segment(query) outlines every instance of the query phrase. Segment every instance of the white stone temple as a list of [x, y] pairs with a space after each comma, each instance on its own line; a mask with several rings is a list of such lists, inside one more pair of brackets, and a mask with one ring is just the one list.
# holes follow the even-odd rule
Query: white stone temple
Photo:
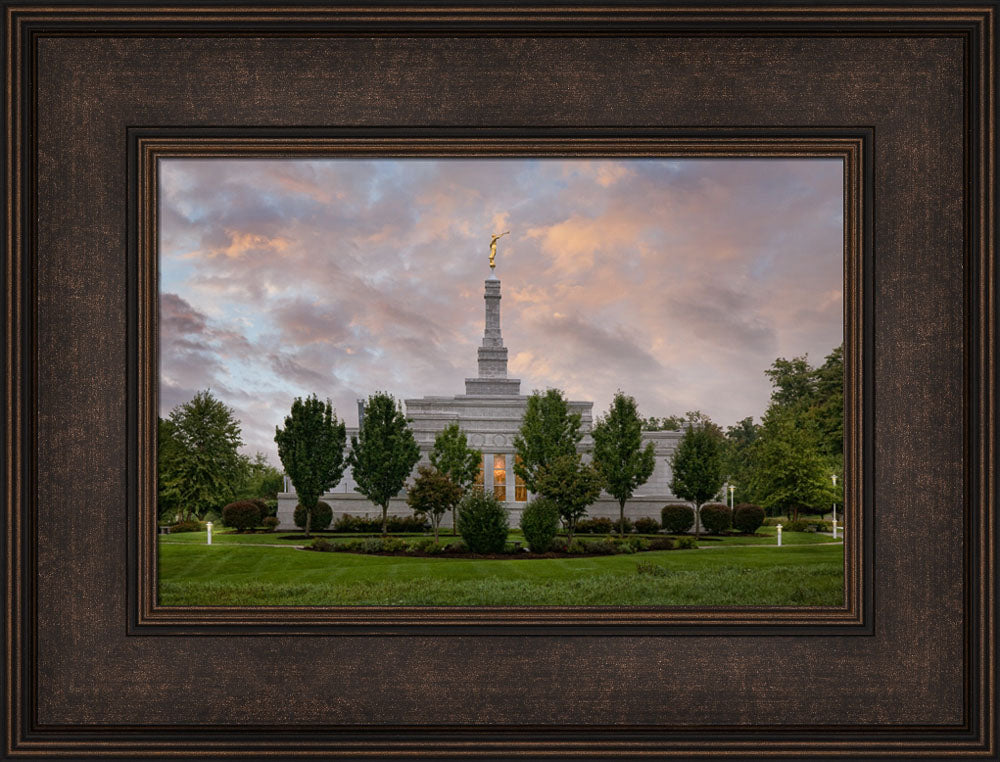
[[[507, 376], [507, 349], [503, 343], [500, 321], [501, 282], [492, 272], [485, 282], [485, 331], [478, 353], [478, 376], [465, 379], [465, 394], [450, 396], [429, 396], [405, 400], [405, 411], [423, 455], [415, 468], [427, 463], [437, 433], [456, 420], [467, 436], [470, 447], [482, 450], [484, 459], [482, 473], [483, 488], [494, 493], [509, 508], [511, 526], [518, 526], [521, 511], [532, 496], [514, 472], [514, 437], [520, 426], [528, 398], [520, 392], [520, 380]], [[653, 474], [626, 505], [626, 517], [633, 520], [646, 516], [659, 520], [661, 508], [668, 503], [684, 503], [670, 493], [670, 457], [684, 433], [677, 431], [643, 432], [643, 443], [653, 441], [656, 453], [656, 465]], [[331, 506], [335, 520], [342, 514], [381, 516], [381, 510], [357, 492], [348, 466], [341, 483], [320, 499]], [[298, 502], [292, 486], [286, 477], [286, 492], [278, 494], [279, 530], [294, 530], [293, 513]], [[584, 437], [578, 447], [587, 460], [593, 443], [589, 433], [593, 420], [593, 401], [569, 401], [570, 409], [581, 414]], [[617, 521], [619, 513], [618, 501], [604, 493], [588, 511], [590, 517], [607, 516]], [[404, 489], [389, 505], [389, 515], [411, 515]], [[358, 429], [348, 427], [348, 440]], [[359, 400], [359, 418], [364, 413]], [[450, 522], [450, 513], [443, 522]]]

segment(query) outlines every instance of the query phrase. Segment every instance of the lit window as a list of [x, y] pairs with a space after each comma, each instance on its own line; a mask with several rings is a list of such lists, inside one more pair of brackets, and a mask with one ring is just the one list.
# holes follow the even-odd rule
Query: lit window
[[[515, 502], [527, 502], [527, 488], [525, 483], [515, 470]], [[515, 457], [515, 464], [519, 464], [523, 462], [519, 455]]]
[[473, 485], [475, 489], [482, 491], [484, 490], [484, 464], [482, 459], [480, 459], [478, 472], [477, 472], [474, 483]]
[[494, 496], [501, 501], [506, 501], [506, 457], [502, 454], [498, 454], [494, 456], [494, 471], [493, 475], [494, 491]]

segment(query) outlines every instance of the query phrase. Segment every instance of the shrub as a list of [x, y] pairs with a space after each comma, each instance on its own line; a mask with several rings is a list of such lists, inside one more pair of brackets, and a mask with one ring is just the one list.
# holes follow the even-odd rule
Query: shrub
[[463, 497], [458, 516], [458, 530], [466, 544], [473, 553], [502, 553], [509, 529], [508, 516], [504, 505], [497, 500], [492, 493], [487, 493], [477, 490], [471, 490]]
[[556, 536], [559, 526], [559, 511], [555, 503], [549, 499], [542, 497], [538, 497], [526, 506], [520, 518], [520, 526], [524, 534], [526, 543], [532, 552], [539, 553], [547, 552]]
[[409, 544], [406, 539], [401, 538], [387, 537], [382, 539], [382, 552], [392, 553], [405, 551], [409, 549]]
[[409, 553], [429, 553], [434, 552], [436, 546], [438, 545], [433, 538], [429, 537], [417, 538], [407, 543], [406, 551]]
[[721, 534], [731, 527], [732, 521], [732, 513], [728, 507], [720, 503], [710, 503], [702, 506], [700, 513], [702, 525], [708, 534]]
[[461, 541], [456, 541], [448, 544], [444, 549], [445, 552], [455, 554], [467, 553], [469, 549], [465, 542]]
[[633, 532], [633, 524], [631, 520], [627, 518], [619, 520], [613, 522], [613, 532], [627, 534]]
[[[321, 531], [326, 529], [330, 526], [332, 519], [332, 510], [326, 502], [319, 501], [312, 511], [310, 531]], [[306, 508], [300, 504], [296, 506], [293, 516], [294, 523], [300, 528], [304, 530], [306, 525]]]
[[[674, 540], [669, 537], [658, 537], [649, 541], [649, 550], [670, 550], [674, 548], [675, 544]], [[693, 542], [693, 538], [680, 538], [683, 539], [692, 539]]]
[[265, 511], [261, 514], [265, 517], [274, 517], [277, 515], [278, 503], [277, 499], [269, 499], [263, 501], [265, 505]]
[[583, 542], [575, 538], [570, 544], [565, 547], [565, 552], [572, 554], [582, 554], [588, 551], [587, 550]]
[[379, 519], [370, 519], [367, 515], [363, 517], [353, 516], [345, 513], [338, 519], [333, 528], [335, 532], [342, 533], [381, 533], [381, 523]]
[[670, 534], [679, 534], [689, 531], [694, 524], [694, 513], [693, 509], [685, 505], [667, 505], [661, 511], [661, 517], [663, 529]]
[[651, 545], [650, 540], [639, 537], [629, 539], [628, 541], [635, 552], [643, 552], [649, 550]]
[[666, 576], [668, 572], [666, 567], [651, 562], [641, 561], [636, 565], [636, 572], [641, 575], [645, 575], [661, 577]]
[[420, 533], [428, 531], [431, 529], [430, 523], [424, 517], [412, 516], [389, 516], [387, 519], [387, 531], [391, 533]]
[[784, 524], [783, 531], [790, 532], [815, 532], [816, 529], [813, 523], [806, 520], [798, 520], [796, 521], [791, 521]]
[[[616, 542], [610, 538], [601, 540], [579, 541], [583, 546], [583, 552], [596, 555], [603, 555], [616, 554], [622, 552]], [[579, 542], [575, 539], [573, 545]]]
[[598, 518], [579, 520], [576, 526], [576, 533], [583, 534], [610, 534], [616, 530], [616, 523], [609, 518], [605, 517], [598, 517]]
[[315, 551], [328, 552], [332, 551], [334, 548], [333, 544], [322, 538], [319, 538], [314, 541], [310, 547]]
[[247, 500], [233, 502], [224, 507], [222, 513], [223, 522], [226, 526], [234, 528], [240, 532], [246, 532], [257, 526], [261, 519], [261, 513], [260, 508], [255, 501]]
[[275, 516], [267, 516], [260, 521], [261, 525], [269, 532], [274, 532], [279, 525], [281, 521]]
[[186, 521], [182, 521], [170, 526], [170, 533], [197, 532], [204, 530], [200, 522], [193, 520], [188, 520]]
[[752, 504], [740, 504], [735, 506], [733, 510], [732, 523], [734, 528], [738, 531], [744, 534], [753, 534], [764, 523], [765, 515], [763, 508]]
[[634, 525], [636, 533], [643, 534], [657, 534], [660, 530], [660, 524], [655, 518], [649, 517], [643, 517], [636, 520]]
[[697, 543], [694, 537], [686, 536], [677, 539], [676, 544], [676, 549], [697, 549]]

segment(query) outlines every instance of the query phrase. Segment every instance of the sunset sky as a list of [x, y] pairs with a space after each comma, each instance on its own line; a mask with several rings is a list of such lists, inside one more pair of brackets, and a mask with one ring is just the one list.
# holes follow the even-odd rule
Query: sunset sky
[[169, 160], [160, 164], [160, 415], [209, 387], [242, 421], [245, 453], [262, 452], [278, 466], [273, 436], [296, 396], [327, 396], [350, 427], [357, 424], [356, 399], [381, 389], [401, 398], [464, 393], [464, 377], [476, 375], [476, 350], [483, 333], [483, 289], [491, 234], [511, 230], [499, 243], [496, 274], [502, 281], [501, 326], [509, 355], [509, 375], [522, 378], [522, 393], [555, 385], [574, 399], [593, 400], [595, 416], [605, 411], [618, 387], [637, 398], [642, 415], [669, 415], [699, 408], [724, 426], [765, 411], [771, 390], [764, 372], [778, 356], [808, 355], [814, 365], [843, 340], [842, 165], [839, 160], [718, 159], [704, 160]]

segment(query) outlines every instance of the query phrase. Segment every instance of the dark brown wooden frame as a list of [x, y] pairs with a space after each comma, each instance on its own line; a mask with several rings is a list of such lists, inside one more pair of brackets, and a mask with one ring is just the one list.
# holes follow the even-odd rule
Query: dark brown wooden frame
[[[4, 534], [4, 750], [9, 756], [472, 756], [874, 756], [996, 758], [995, 259], [996, 3], [939, 8], [931, 5], [833, 6], [415, 6], [62, 6], [5, 5], [6, 116]], [[148, 149], [237, 140], [265, 148], [417, 153], [435, 140], [447, 142], [445, 153], [541, 152], [547, 130], [562, 151], [604, 140], [592, 153], [630, 152], [647, 140], [661, 156], [686, 144], [693, 153], [828, 141], [857, 146], [848, 177], [848, 279], [849, 413], [851, 506], [868, 524], [851, 543], [852, 596], [843, 610], [656, 612], [470, 611], [190, 610], [156, 608], [142, 510], [150, 485], [150, 291], [147, 231]], [[817, 652], [830, 655], [833, 673], [811, 668]], [[267, 709], [239, 697], [256, 690], [269, 694]], [[355, 677], [331, 689], [331, 674]]]

